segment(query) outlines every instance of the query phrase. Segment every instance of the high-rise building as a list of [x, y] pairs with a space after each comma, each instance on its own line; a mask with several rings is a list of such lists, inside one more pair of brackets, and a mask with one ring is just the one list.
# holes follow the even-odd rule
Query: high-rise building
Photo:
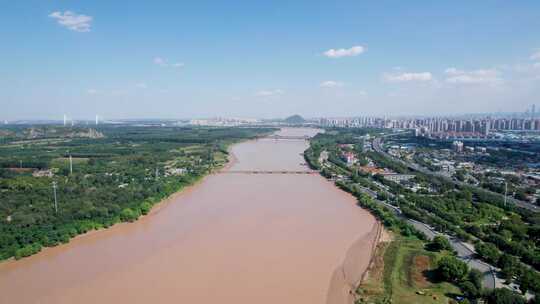
[[454, 151], [459, 152], [457, 153], [461, 153], [463, 150], [463, 142], [459, 141], [454, 141], [452, 144]]

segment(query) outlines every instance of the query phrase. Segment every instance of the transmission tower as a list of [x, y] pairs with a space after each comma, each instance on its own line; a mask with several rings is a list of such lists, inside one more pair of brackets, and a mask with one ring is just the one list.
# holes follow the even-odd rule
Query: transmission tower
[[54, 201], [55, 213], [59, 212], [58, 211], [57, 196], [57, 182], [55, 181], [52, 182], [54, 197]]

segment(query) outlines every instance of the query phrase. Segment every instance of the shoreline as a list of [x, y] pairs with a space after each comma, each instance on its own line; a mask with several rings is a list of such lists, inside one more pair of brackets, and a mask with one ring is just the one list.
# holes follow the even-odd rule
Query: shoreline
[[[228, 153], [227, 162], [222, 166], [211, 171], [207, 174], [201, 177], [196, 181], [192, 184], [177, 191], [155, 204], [147, 215], [143, 215], [134, 222], [133, 223], [137, 222], [142, 219], [147, 217], [158, 213], [167, 206], [168, 206], [170, 202], [183, 195], [192, 191], [202, 183], [208, 178], [216, 174], [217, 172], [230, 169], [237, 161], [236, 157], [232, 151], [232, 146], [245, 142], [248, 142], [252, 140], [248, 140], [231, 144], [227, 148]], [[103, 229], [108, 229], [107, 227]]]
[[[355, 197], [321, 176], [286, 176], [282, 179], [270, 177], [259, 179], [230, 177], [241, 188], [229, 190], [228, 176], [219, 177], [222, 173], [240, 162], [242, 167], [251, 165], [251, 160], [275, 165], [280, 163], [264, 161], [268, 155], [273, 156], [281, 145], [262, 144], [262, 154], [254, 154], [250, 147], [244, 148], [243, 143], [257, 143], [260, 139], [250, 139], [223, 147], [226, 157], [220, 156], [219, 165], [189, 185], [157, 202], [147, 215], [138, 218], [139, 225], [118, 224], [106, 229], [94, 230], [74, 237], [69, 243], [45, 249], [40, 253], [27, 258], [22, 264], [13, 262], [0, 269], [7, 274], [3, 279], [7, 299], [16, 297], [9, 286], [16, 284], [13, 278], [25, 279], [33, 284], [28, 294], [21, 297], [31, 299], [37, 294], [50, 300], [71, 299], [98, 287], [102, 290], [101, 298], [110, 300], [103, 303], [114, 303], [115, 287], [103, 282], [112, 275], [129, 283], [136, 273], [142, 278], [129, 284], [135, 286], [149, 278], [161, 276], [167, 284], [160, 288], [166, 292], [185, 277], [187, 286], [207, 289], [208, 279], [203, 275], [216, 272], [226, 277], [235, 276], [229, 254], [252, 244], [258, 248], [237, 261], [247, 269], [268, 277], [268, 270], [260, 266], [260, 258], [274, 266], [274, 277], [267, 280], [281, 298], [311, 299], [300, 303], [325, 303], [332, 276], [338, 265], [343, 275], [334, 289], [349, 299], [358, 279], [363, 277], [373, 257], [372, 249], [377, 243], [381, 227], [374, 217], [357, 206]], [[243, 291], [235, 280], [228, 282], [221, 292], [225, 295], [260, 297], [268, 287], [251, 281], [257, 277], [249, 273], [238, 274], [239, 282], [247, 281], [253, 289]], [[248, 200], [279, 180], [276, 185], [282, 194], [281, 199], [292, 203], [278, 203], [271, 194], [260, 200], [260, 208]], [[226, 254], [215, 252], [208, 256], [204, 253], [209, 243], [201, 243], [201, 235], [191, 235], [195, 228], [202, 229], [202, 240], [215, 240]], [[165, 298], [197, 297], [210, 300], [212, 297], [181, 289], [174, 292], [158, 293]], [[215, 205], [230, 191], [245, 193], [247, 200], [242, 204], [233, 199], [228, 206], [223, 204]], [[315, 250], [305, 250], [301, 243], [287, 240], [285, 232], [293, 227], [294, 231], [291, 236], [298, 236]], [[42, 282], [41, 276], [59, 268], [56, 281], [63, 284]], [[271, 218], [261, 230], [264, 240], [245, 229], [259, 227], [259, 221]], [[296, 268], [298, 280], [280, 276]], [[191, 259], [209, 262], [194, 268], [186, 261]], [[245, 212], [247, 216], [238, 227], [236, 216]], [[307, 148], [306, 144], [294, 144], [293, 151]], [[243, 182], [248, 180], [253, 187], [247, 190]], [[197, 197], [200, 188], [205, 188], [203, 197]], [[74, 273], [71, 269], [79, 265], [84, 268]], [[123, 250], [134, 251], [127, 257], [123, 256]], [[168, 258], [175, 262], [169, 266], [163, 263]], [[280, 155], [291, 157], [291, 153], [282, 151]], [[289, 290], [303, 290], [302, 293], [290, 293]], [[73, 292], [64, 293], [66, 287], [72, 288]], [[284, 164], [300, 164], [301, 158], [297, 161]], [[314, 261], [324, 262], [318, 268]], [[290, 181], [298, 181], [299, 191], [296, 186]], [[291, 253], [285, 250], [290, 242]], [[345, 302], [327, 302], [332, 304], [351, 303]], [[211, 230], [208, 223], [216, 223]], [[224, 195], [213, 195], [215, 190]], [[218, 201], [207, 200], [213, 196]], [[216, 215], [226, 215], [223, 220]], [[289, 264], [291, 268], [280, 268]], [[260, 301], [270, 303], [267, 298]], [[140, 296], [152, 294], [155, 290]], [[100, 256], [107, 257], [105, 262]], [[146, 248], [136, 249], [141, 245]]]
[[154, 204], [151, 209], [146, 215], [142, 215], [133, 222], [119, 222], [109, 227], [105, 227], [98, 229], [91, 230], [73, 237], [66, 243], [61, 243], [55, 246], [47, 247], [44, 246], [40, 251], [36, 253], [18, 260], [13, 257], [0, 261], [0, 269], [16, 263], [19, 261], [32, 259], [38, 256], [48, 254], [55, 250], [60, 250], [65, 247], [73, 245], [72, 243], [79, 241], [103, 232], [112, 231], [131, 224], [142, 222], [158, 214], [167, 207], [173, 201], [177, 198], [187, 194], [192, 191], [208, 178], [214, 174], [216, 174], [213, 172], [203, 176], [193, 183], [177, 191], [165, 198]]
[[176, 191], [153, 205], [151, 209], [146, 215], [142, 215], [133, 222], [120, 222], [116, 223], [111, 226], [91, 230], [73, 237], [66, 243], [62, 243], [49, 247], [43, 246], [39, 252], [17, 260], [14, 256], [4, 260], [0, 260], [0, 269], [3, 267], [7, 267], [21, 260], [26, 260], [43, 254], [47, 254], [54, 249], [59, 250], [67, 246], [72, 245], [73, 242], [101, 233], [115, 229], [118, 229], [129, 224], [138, 223], [158, 214], [167, 207], [174, 200], [193, 191], [208, 178], [222, 170], [227, 170], [237, 162], [237, 158], [232, 151], [232, 146], [245, 142], [248, 142], [257, 139], [249, 139], [249, 140], [232, 143], [227, 148], [228, 153], [227, 162], [222, 166], [215, 169], [200, 177], [192, 183]]
[[354, 304], [357, 299], [356, 294], [356, 290], [362, 282], [369, 270], [374, 260], [375, 254], [375, 250], [380, 242], [381, 237], [382, 225], [376, 218], [370, 231], [356, 239], [347, 250], [342, 261], [332, 274], [327, 292], [326, 304]]

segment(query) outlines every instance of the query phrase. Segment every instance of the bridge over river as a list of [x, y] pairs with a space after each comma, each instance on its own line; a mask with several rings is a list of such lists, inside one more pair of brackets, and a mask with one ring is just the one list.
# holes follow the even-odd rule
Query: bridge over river
[[220, 171], [216, 173], [223, 174], [318, 174], [318, 171], [314, 170], [228, 170], [224, 171]]
[[279, 140], [277, 139], [294, 140], [308, 140], [312, 137], [310, 136], [288, 136], [273, 134], [275, 135], [271, 135], [263, 137], [263, 138], [274, 139]]

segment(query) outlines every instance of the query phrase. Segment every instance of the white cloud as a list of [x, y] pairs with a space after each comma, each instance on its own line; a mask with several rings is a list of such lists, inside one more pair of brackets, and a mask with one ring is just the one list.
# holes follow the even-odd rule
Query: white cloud
[[404, 72], [406, 73], [387, 73], [383, 75], [383, 77], [384, 81], [393, 83], [408, 82], [422, 82], [431, 81], [433, 78], [432, 74], [429, 72], [410, 73]]
[[538, 62], [534, 64], [533, 67], [539, 69], [540, 69], [540, 62]]
[[531, 61], [532, 60], [540, 60], [540, 51], [538, 51], [534, 53], [530, 56]]
[[461, 84], [491, 84], [491, 85], [500, 83], [502, 80], [499, 76], [499, 71], [495, 69], [483, 69], [467, 71], [454, 68], [449, 68], [445, 70], [445, 74], [447, 75], [446, 82], [450, 83]]
[[353, 47], [346, 49], [332, 49], [328, 50], [323, 53], [326, 57], [333, 58], [338, 58], [352, 56], [356, 56], [361, 54], [365, 52], [366, 48], [362, 46], [353, 46]]
[[77, 14], [73, 12], [69, 11], [60, 12], [56, 11], [48, 15], [49, 17], [54, 19], [62, 26], [74, 31], [81, 32], [90, 32], [91, 23], [94, 17], [81, 14]]
[[327, 88], [335, 88], [344, 86], [344, 84], [343, 83], [338, 81], [328, 80], [329, 81], [325, 81], [320, 84], [320, 87]]
[[368, 95], [366, 91], [362, 90], [358, 91], [358, 94], [361, 96], [367, 96]]
[[87, 94], [92, 95], [94, 95], [98, 93], [99, 92], [95, 89], [89, 89], [85, 92], [87, 92]]
[[153, 61], [156, 65], [165, 66], [166, 66], [166, 62], [163, 58], [159, 57], [155, 57], [153, 60]]
[[146, 83], [142, 82], [137, 84], [136, 83], [136, 87], [142, 89], [147, 89], [148, 87], [148, 85]]
[[164, 67], [170, 67], [179, 68], [184, 66], [184, 63], [177, 63], [169, 64], [166, 59], [165, 59], [161, 57], [154, 57], [153, 61], [154, 63], [155, 64]]
[[273, 90], [262, 90], [255, 93], [255, 96], [260, 97], [269, 97], [282, 95], [284, 92], [280, 89], [275, 89]]

